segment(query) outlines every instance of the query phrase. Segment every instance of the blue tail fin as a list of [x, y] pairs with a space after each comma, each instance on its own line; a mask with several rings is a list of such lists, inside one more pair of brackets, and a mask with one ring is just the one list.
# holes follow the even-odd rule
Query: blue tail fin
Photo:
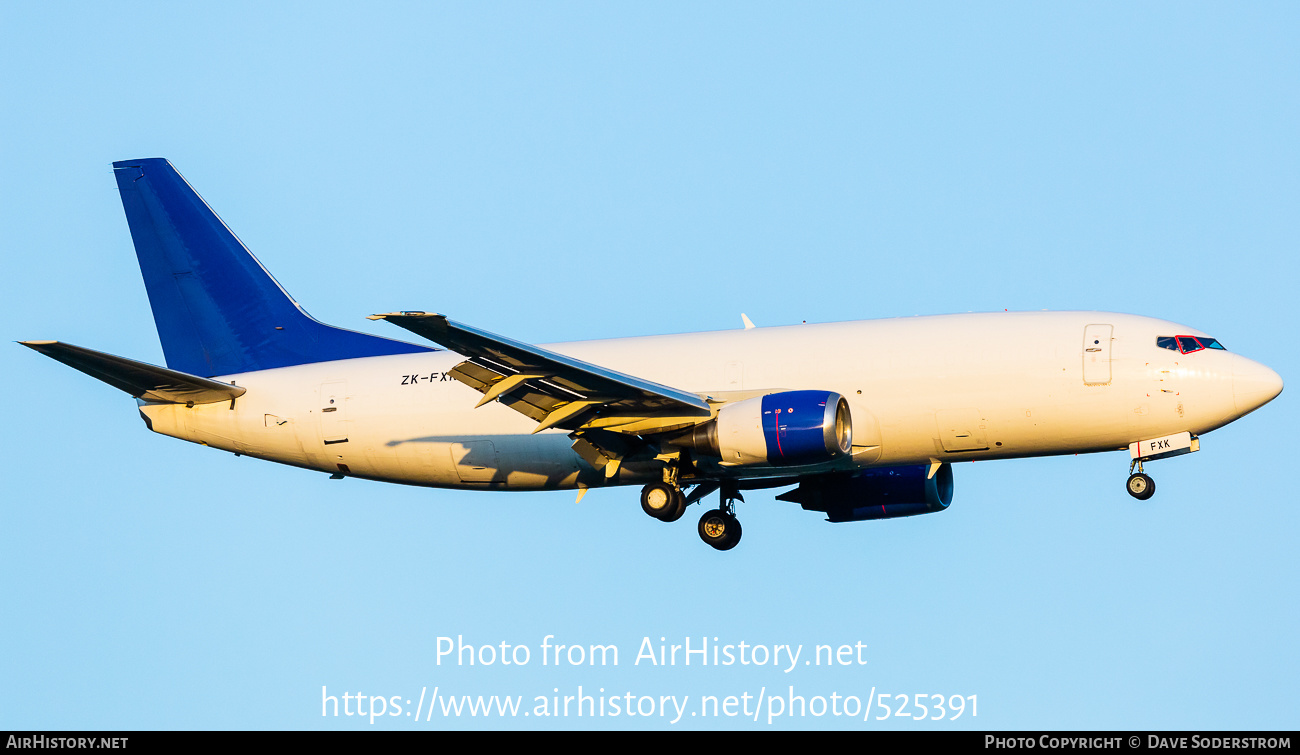
[[113, 166], [168, 368], [199, 376], [215, 376], [342, 359], [429, 351], [426, 347], [333, 327], [311, 318], [271, 276], [166, 159], [154, 158], [116, 162]]

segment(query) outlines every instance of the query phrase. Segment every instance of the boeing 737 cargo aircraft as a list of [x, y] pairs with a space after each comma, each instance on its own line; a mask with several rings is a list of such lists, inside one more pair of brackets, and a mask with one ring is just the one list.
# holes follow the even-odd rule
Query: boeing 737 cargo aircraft
[[393, 340], [325, 325], [307, 315], [165, 159], [114, 162], [114, 170], [167, 364], [164, 368], [55, 341], [25, 341], [26, 345], [134, 396], [145, 425], [156, 432], [241, 454], [348, 477], [444, 488], [530, 491], [642, 485], [641, 504], [648, 515], [669, 523], [682, 517], [687, 506], [717, 492], [720, 505], [699, 518], [698, 534], [714, 549], [732, 549], [742, 536], [734, 507], [745, 489], [791, 487], [776, 498], [822, 514], [833, 523], [943, 512], [953, 499], [952, 462], [1122, 450], [1129, 451], [1128, 493], [1146, 500], [1156, 489], [1142, 463], [1198, 450], [1201, 436], [1262, 406], [1283, 390], [1280, 376], [1194, 328], [1158, 319], [1102, 312], [993, 313], [757, 328], [745, 318], [745, 329], [533, 346], [418, 310], [373, 315], [442, 347]]

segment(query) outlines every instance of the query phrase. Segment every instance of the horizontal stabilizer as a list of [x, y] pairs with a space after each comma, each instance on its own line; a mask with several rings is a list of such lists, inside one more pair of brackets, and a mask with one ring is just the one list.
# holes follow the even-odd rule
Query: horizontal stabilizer
[[20, 343], [138, 398], [148, 401], [168, 403], [201, 404], [232, 400], [244, 394], [247, 389], [240, 387], [57, 341], [25, 341]]

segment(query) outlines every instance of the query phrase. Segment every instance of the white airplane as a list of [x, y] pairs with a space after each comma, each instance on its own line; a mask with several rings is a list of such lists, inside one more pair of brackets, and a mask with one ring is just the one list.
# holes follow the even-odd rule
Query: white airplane
[[1281, 393], [1283, 380], [1270, 368], [1233, 353], [1203, 332], [1165, 320], [1103, 312], [988, 313], [758, 328], [744, 317], [745, 329], [532, 346], [417, 310], [375, 315], [445, 348], [440, 349], [332, 327], [308, 316], [166, 160], [153, 157], [113, 165], [164, 352], [167, 369], [55, 341], [22, 343], [135, 396], [143, 420], [152, 431], [249, 456], [348, 477], [433, 487], [484, 490], [551, 490], [642, 484], [642, 509], [666, 523], [681, 518], [687, 506], [716, 491], [721, 503], [699, 519], [699, 537], [718, 550], [732, 549], [742, 536], [734, 505], [748, 489], [797, 486], [778, 497], [841, 523], [945, 511], [952, 499], [952, 462], [1129, 450], [1128, 493], [1144, 501], [1156, 488], [1142, 463], [1199, 450], [1199, 437], [1260, 407]]

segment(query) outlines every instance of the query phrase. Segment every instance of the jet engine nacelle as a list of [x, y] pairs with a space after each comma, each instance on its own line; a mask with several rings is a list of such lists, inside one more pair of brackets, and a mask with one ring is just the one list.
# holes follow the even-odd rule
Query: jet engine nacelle
[[801, 482], [798, 488], [781, 495], [776, 499], [800, 503], [805, 510], [825, 512], [830, 522], [845, 522], [902, 517], [943, 511], [950, 505], [953, 493], [953, 480], [951, 466], [944, 462], [932, 477], [927, 477], [929, 465], [872, 468], [844, 475], [826, 475]]
[[774, 393], [724, 405], [718, 413], [713, 441], [714, 450], [724, 463], [745, 465], [752, 464], [793, 465], [814, 464], [833, 460], [852, 453], [852, 421], [847, 401], [838, 393], [820, 390], [801, 390]]

